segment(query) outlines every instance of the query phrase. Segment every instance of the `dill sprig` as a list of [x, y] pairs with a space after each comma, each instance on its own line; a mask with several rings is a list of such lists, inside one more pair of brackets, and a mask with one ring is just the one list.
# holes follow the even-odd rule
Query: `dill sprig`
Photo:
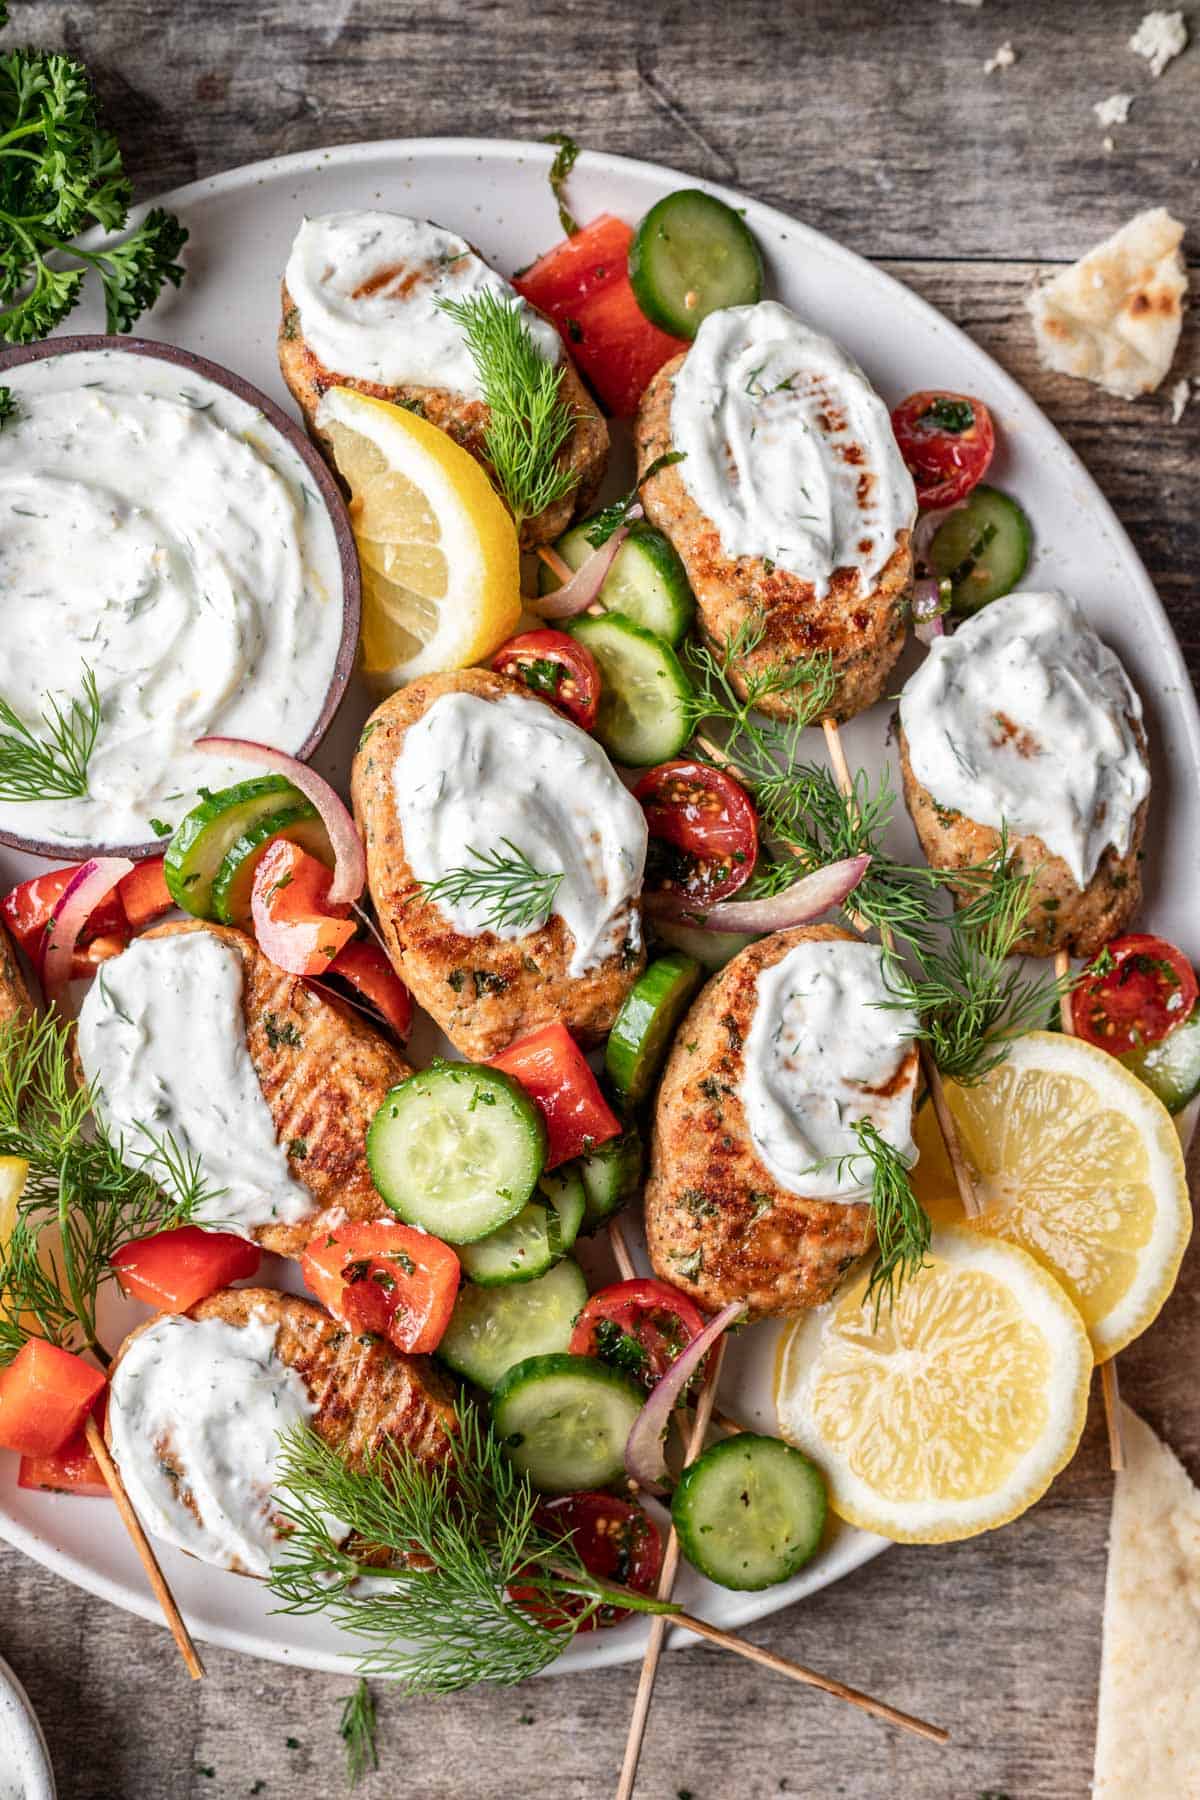
[[461, 326], [490, 412], [483, 448], [495, 475], [496, 484], [518, 527], [564, 497], [578, 482], [578, 472], [557, 460], [577, 421], [573, 409], [560, 397], [564, 364], [553, 364], [540, 355], [518, 304], [489, 288], [461, 300], [439, 300], [438, 307]]
[[[310, 1430], [301, 1426], [281, 1436], [277, 1471], [280, 1509], [292, 1528], [268, 1582], [284, 1613], [328, 1612], [336, 1624], [365, 1641], [361, 1672], [395, 1679], [408, 1693], [451, 1693], [483, 1682], [510, 1686], [554, 1662], [581, 1626], [609, 1604], [666, 1615], [679, 1609], [600, 1581], [586, 1572], [569, 1538], [549, 1532], [540, 1521], [538, 1497], [473, 1407], [463, 1403], [447, 1461], [430, 1466], [395, 1441], [382, 1447], [360, 1468], [352, 1470]], [[331, 1516], [350, 1528], [349, 1548], [336, 1545], [328, 1534]], [[556, 1603], [565, 1593], [579, 1597], [579, 1615], [568, 1618]], [[529, 1596], [529, 1611], [514, 1604], [509, 1593], [515, 1583]]]
[[548, 179], [556, 203], [561, 228], [567, 237], [575, 236], [579, 229], [578, 224], [565, 202], [565, 184], [572, 171], [580, 153], [580, 145], [566, 132], [555, 132], [545, 135], [543, 142], [558, 147], [550, 169]]
[[379, 1769], [379, 1762], [376, 1738], [376, 1711], [375, 1704], [366, 1680], [362, 1678], [344, 1704], [339, 1726], [339, 1734], [345, 1747], [348, 1785], [355, 1788], [366, 1773]]
[[7, 701], [0, 697], [0, 794], [2, 800], [22, 802], [86, 797], [88, 790], [88, 767], [101, 723], [101, 704], [93, 671], [84, 664], [82, 699], [71, 699], [65, 710], [52, 695], [46, 695], [42, 715], [45, 733], [41, 737], [23, 722]]
[[563, 871], [545, 872], [538, 870], [523, 852], [506, 837], [499, 841], [512, 854], [506, 857], [499, 848], [484, 852], [467, 845], [466, 854], [475, 860], [475, 866], [460, 865], [449, 870], [435, 881], [418, 883], [423, 898], [482, 911], [484, 925], [496, 929], [511, 927], [521, 930], [537, 928], [547, 920], [564, 876]]
[[909, 1163], [881, 1134], [870, 1119], [858, 1119], [852, 1127], [860, 1148], [836, 1159], [834, 1165], [840, 1178], [846, 1176], [863, 1186], [863, 1158], [870, 1164], [870, 1200], [878, 1247], [863, 1302], [873, 1304], [873, 1327], [877, 1328], [884, 1298], [891, 1313], [899, 1287], [925, 1267], [932, 1231], [931, 1222], [912, 1189]]
[[16, 400], [9, 386], [0, 386], [0, 430], [9, 421], [16, 417], [19, 411]]

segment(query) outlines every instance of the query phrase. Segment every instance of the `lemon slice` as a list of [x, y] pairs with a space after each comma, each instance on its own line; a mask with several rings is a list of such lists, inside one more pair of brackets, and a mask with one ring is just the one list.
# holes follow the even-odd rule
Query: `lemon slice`
[[0, 1156], [0, 1255], [4, 1251], [16, 1221], [18, 1204], [28, 1178], [29, 1164], [27, 1160], [13, 1156]]
[[949, 1227], [935, 1236], [928, 1266], [901, 1286], [890, 1314], [885, 1300], [877, 1327], [865, 1299], [866, 1273], [832, 1303], [797, 1319], [781, 1342], [776, 1371], [776, 1405], [781, 1436], [810, 1455], [826, 1472], [832, 1509], [844, 1520], [902, 1542], [938, 1542], [964, 1538], [1009, 1522], [1035, 1502], [1073, 1455], [1084, 1426], [1092, 1358], [1083, 1322], [1062, 1289], [1031, 1256], [1011, 1245]]
[[1174, 1285], [1193, 1222], [1184, 1163], [1174, 1123], [1158, 1099], [1108, 1053], [1066, 1035], [1035, 1031], [1015, 1042], [1006, 1061], [973, 1088], [945, 1087], [985, 1211], [978, 1220], [965, 1221], [931, 1107], [922, 1108], [915, 1133], [920, 1155], [913, 1179], [916, 1191], [936, 1222], [951, 1221], [1024, 1247], [1055, 1275], [1078, 1307], [1089, 1332], [1097, 1362], [1109, 1359], [1150, 1325]]
[[516, 628], [521, 613], [518, 539], [514, 523], [479, 464], [445, 433], [405, 409], [343, 387], [335, 387], [322, 400], [317, 423], [331, 445], [336, 465], [351, 492], [350, 513], [363, 574], [362, 668], [373, 687], [389, 691], [425, 674], [465, 667], [490, 655]]

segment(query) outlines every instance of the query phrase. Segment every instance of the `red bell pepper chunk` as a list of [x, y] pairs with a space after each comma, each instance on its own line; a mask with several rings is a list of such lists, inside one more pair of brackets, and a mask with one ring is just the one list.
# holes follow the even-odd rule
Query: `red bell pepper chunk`
[[382, 1220], [344, 1225], [310, 1242], [302, 1257], [302, 1275], [309, 1288], [331, 1314], [357, 1332], [372, 1332], [387, 1337], [397, 1349], [410, 1354], [429, 1353], [439, 1344], [452, 1314], [460, 1280], [460, 1263], [454, 1251], [439, 1239], [398, 1222]]
[[[23, 1489], [68, 1493], [84, 1497], [112, 1497], [99, 1465], [88, 1444], [85, 1423], [56, 1453], [39, 1456], [21, 1455], [18, 1472], [18, 1486]], [[107, 1398], [106, 1394], [95, 1409], [98, 1426], [103, 1432]]]
[[257, 1245], [235, 1234], [204, 1230], [196, 1225], [185, 1225], [125, 1244], [111, 1257], [124, 1293], [166, 1312], [184, 1312], [200, 1300], [233, 1282], [256, 1274], [262, 1255]]
[[411, 995], [378, 945], [365, 939], [346, 943], [329, 965], [327, 974], [345, 980], [374, 1008], [380, 1013], [400, 1041], [406, 1041], [411, 1029], [413, 1008]]
[[0, 1372], [0, 1447], [31, 1456], [44, 1456], [58, 1452], [83, 1425], [89, 1411], [105, 1387], [105, 1376], [79, 1357], [38, 1338], [29, 1338], [6, 1369]]
[[631, 227], [615, 216], [606, 212], [558, 244], [514, 278], [513, 285], [530, 303], [555, 319], [590, 294], [620, 279], [626, 273], [628, 252], [634, 234]]
[[[81, 979], [93, 973], [99, 963], [123, 950], [131, 934], [169, 911], [174, 903], [165, 885], [164, 858], [156, 856], [136, 865], [91, 913], [80, 936], [72, 968], [73, 977]], [[56, 905], [80, 865], [73, 865], [53, 870], [16, 886], [0, 902], [0, 914], [40, 976], [45, 952], [46, 929]]]
[[[131, 930], [135, 932], [172, 909], [174, 902], [167, 888], [164, 871], [165, 857], [157, 856], [137, 863], [132, 871], [117, 883], [117, 892], [127, 923]], [[93, 922], [89, 919], [89, 930]]]
[[326, 975], [339, 952], [357, 930], [346, 905], [331, 907], [328, 902], [332, 873], [322, 862], [286, 839], [277, 839], [263, 856], [256, 871], [251, 900], [252, 917], [259, 947], [279, 968], [296, 975], [313, 976]]
[[527, 1035], [490, 1060], [491, 1065], [515, 1077], [543, 1113], [548, 1141], [546, 1168], [551, 1169], [622, 1133], [621, 1123], [606, 1102], [593, 1073], [577, 1044], [562, 1023], [554, 1023]]

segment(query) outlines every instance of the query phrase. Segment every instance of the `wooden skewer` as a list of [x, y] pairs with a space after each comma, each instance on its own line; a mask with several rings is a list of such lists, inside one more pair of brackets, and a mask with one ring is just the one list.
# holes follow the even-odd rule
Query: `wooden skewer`
[[147, 1537], [129, 1499], [119, 1472], [94, 1417], [89, 1416], [86, 1427], [87, 1443], [100, 1468], [125, 1527], [136, 1550], [189, 1673], [194, 1680], [203, 1678], [206, 1670]]
[[624, 1224], [619, 1215], [615, 1215], [608, 1221], [608, 1235], [614, 1259], [623, 1281], [636, 1278], [636, 1271], [624, 1232]]
[[[1118, 1472], [1125, 1467], [1125, 1454], [1120, 1409], [1120, 1400], [1116, 1360], [1111, 1357], [1100, 1365], [1101, 1383], [1105, 1409], [1111, 1469]], [[1064, 1034], [1074, 1036], [1073, 1012], [1069, 994], [1063, 993], [1060, 997], [1060, 1020]], [[1060, 949], [1055, 954], [1055, 975], [1061, 981], [1070, 974], [1070, 959], [1066, 950]]]
[[565, 560], [552, 547], [545, 545], [539, 545], [536, 551], [537, 555], [559, 580], [564, 584], [572, 578], [575, 572]]

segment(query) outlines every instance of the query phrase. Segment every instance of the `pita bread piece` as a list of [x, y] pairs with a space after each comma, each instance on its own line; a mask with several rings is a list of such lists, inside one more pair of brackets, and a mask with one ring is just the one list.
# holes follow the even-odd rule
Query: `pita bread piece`
[[1040, 361], [1056, 372], [1093, 381], [1115, 395], [1130, 399], [1157, 389], [1168, 372], [1178, 344], [1188, 278], [1180, 248], [1185, 228], [1162, 207], [1142, 212], [1074, 264], [1034, 290], [1028, 299]]
[[1175, 1455], [1135, 1413], [1122, 1406], [1122, 1423], [1127, 1465], [1115, 1478], [1105, 1602], [1093, 1800], [1179, 1800], [1200, 1795], [1200, 1493]]

